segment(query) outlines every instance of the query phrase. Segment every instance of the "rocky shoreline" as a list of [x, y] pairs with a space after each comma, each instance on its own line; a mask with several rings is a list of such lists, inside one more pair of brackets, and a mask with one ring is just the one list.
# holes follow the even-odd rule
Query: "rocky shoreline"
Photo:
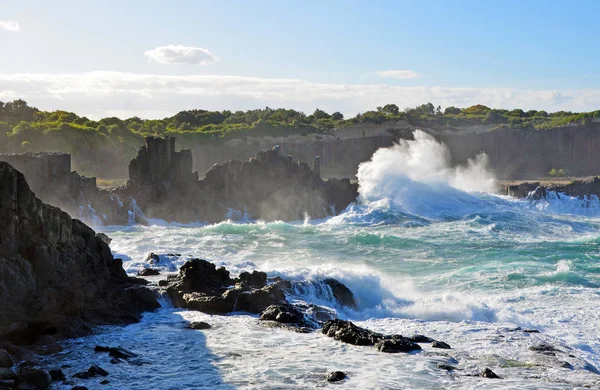
[[546, 199], [549, 191], [568, 196], [583, 199], [592, 196], [600, 196], [600, 178], [595, 177], [584, 179], [576, 179], [569, 181], [526, 181], [515, 183], [509, 183], [502, 188], [502, 193], [520, 199], [524, 199], [537, 200]]

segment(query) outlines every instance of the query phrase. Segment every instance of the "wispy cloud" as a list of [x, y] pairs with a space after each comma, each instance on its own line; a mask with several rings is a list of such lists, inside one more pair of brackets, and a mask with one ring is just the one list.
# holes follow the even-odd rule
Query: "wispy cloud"
[[420, 77], [420, 76], [417, 72], [410, 70], [388, 70], [386, 71], [376, 71], [375, 73], [377, 76], [384, 77], [400, 79], [411, 79]]
[[198, 47], [194, 47], [179, 45], [169, 45], [165, 46], [160, 46], [154, 49], [146, 51], [144, 55], [152, 61], [163, 64], [185, 64], [208, 65], [219, 61], [219, 58], [217, 57], [207, 49]]
[[7, 31], [14, 32], [18, 32], [20, 31], [20, 27], [18, 22], [14, 21], [0, 21], [0, 29], [3, 29]]
[[147, 118], [164, 117], [185, 109], [198, 108], [214, 110], [242, 110], [261, 107], [286, 107], [311, 112], [317, 107], [329, 112], [340, 111], [348, 116], [393, 102], [400, 107], [411, 107], [428, 102], [445, 107], [450, 106], [467, 107], [478, 103], [497, 108], [543, 109], [549, 111], [567, 110], [576, 111], [589, 111], [598, 108], [600, 89], [572, 90], [528, 90], [505, 88], [432, 87], [418, 86], [411, 87], [370, 84], [361, 85], [316, 83], [297, 79], [286, 79], [207, 75], [192, 75], [184, 76], [141, 74], [118, 72], [91, 72], [85, 73], [50, 74], [42, 73], [0, 74], [0, 102], [21, 98], [42, 109], [65, 109], [95, 118], [115, 115], [126, 117], [135, 115]]

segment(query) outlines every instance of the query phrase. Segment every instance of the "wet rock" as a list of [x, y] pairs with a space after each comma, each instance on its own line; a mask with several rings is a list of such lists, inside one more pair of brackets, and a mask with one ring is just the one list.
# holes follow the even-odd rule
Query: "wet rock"
[[48, 371], [40, 369], [24, 368], [16, 375], [15, 382], [15, 388], [22, 388], [33, 387], [39, 389], [45, 389], [49, 387], [52, 383], [52, 379]]
[[103, 380], [99, 382], [99, 384], [104, 385], [106, 385], [110, 383], [110, 381], [108, 380]]
[[106, 234], [102, 233], [97, 233], [96, 236], [102, 240], [102, 241], [108, 245], [112, 242], [112, 239], [107, 236]]
[[523, 332], [526, 333], [540, 333], [540, 331], [535, 329], [523, 329]]
[[145, 260], [146, 263], [153, 264], [158, 264], [160, 263], [160, 259], [159, 255], [152, 252], [150, 253], [149, 253]]
[[124, 362], [125, 361], [117, 358], [113, 358], [108, 362], [111, 364], [119, 364]]
[[573, 370], [574, 368], [570, 363], [565, 361], [566, 362], [563, 362], [560, 366], [563, 368], [570, 369], [568, 370]]
[[553, 352], [558, 351], [555, 347], [549, 344], [545, 343], [541, 343], [531, 346], [529, 349], [533, 351], [540, 352]]
[[408, 338], [412, 341], [416, 343], [432, 343], [436, 341], [436, 340], [426, 336], [418, 334], [416, 334]]
[[145, 268], [142, 270], [138, 271], [137, 275], [146, 277], [147, 276], [153, 276], [160, 275], [160, 271], [158, 269], [150, 268]]
[[267, 273], [258, 271], [253, 271], [252, 273], [242, 272], [237, 279], [236, 282], [241, 284], [243, 287], [250, 288], [262, 288], [266, 286], [267, 282]]
[[60, 369], [52, 369], [54, 370], [49, 370], [49, 373], [53, 381], [56, 381], [63, 380], [66, 378], [62, 370]]
[[435, 341], [430, 345], [434, 348], [445, 349], [451, 349], [451, 346], [448, 344], [442, 341]]
[[12, 358], [8, 352], [4, 349], [0, 349], [0, 368], [8, 368], [12, 367], [14, 363], [13, 362]]
[[111, 348], [112, 347], [96, 345], [94, 349], [95, 352], [106, 352], [106, 353], [110, 352]]
[[438, 364], [437, 363], [436, 368], [443, 370], [449, 371], [453, 371], [457, 369], [457, 367], [451, 365], [445, 364]]
[[116, 347], [110, 348], [109, 352], [109, 356], [114, 357], [120, 359], [128, 359], [136, 357], [138, 357], [138, 355], [120, 346]]
[[76, 387], [72, 387], [71, 390], [88, 390], [88, 388], [84, 386], [74, 386]]
[[0, 368], [0, 380], [10, 380], [15, 378], [16, 374], [9, 368]]
[[[54, 333], [58, 330], [68, 332], [71, 324], [84, 321], [95, 324], [136, 322], [141, 316], [137, 303], [127, 291], [130, 284], [122, 265], [122, 261], [113, 257], [109, 247], [93, 230], [77, 219], [72, 219], [68, 214], [53, 206], [41, 202], [31, 190], [23, 175], [6, 163], [0, 162], [0, 314], [0, 339], [5, 339], [17, 344], [33, 345], [44, 335]], [[65, 333], [55, 337], [69, 337]]]
[[196, 321], [198, 322], [192, 322], [189, 324], [189, 328], [196, 330], [202, 330], [211, 329], [212, 327], [211, 325], [205, 322], [201, 321]]
[[485, 368], [480, 374], [481, 377], [492, 379], [501, 379], [498, 375], [493, 372], [490, 368]]
[[330, 373], [329, 373], [326, 378], [327, 381], [330, 382], [338, 382], [343, 380], [346, 379], [347, 375], [344, 372], [340, 371], [335, 371]]
[[102, 376], [107, 376], [110, 374], [105, 370], [100, 367], [101, 366], [96, 365], [92, 365], [88, 370], [88, 372], [95, 376], [97, 375]]
[[326, 334], [328, 337], [332, 337], [336, 340], [355, 345], [364, 346], [371, 346], [385, 338], [382, 334], [374, 332], [364, 328], [359, 327], [348, 321], [336, 319], [336, 320], [327, 321], [322, 328], [322, 333]]
[[222, 296], [225, 300], [233, 302], [233, 311], [244, 311], [255, 314], [259, 314], [271, 305], [275, 305], [286, 302], [285, 293], [276, 285], [270, 285], [260, 289], [244, 290], [234, 289], [226, 291]]
[[392, 353], [399, 353], [401, 352], [406, 353], [414, 351], [421, 350], [420, 346], [409, 339], [401, 336], [392, 336], [392, 339], [386, 339], [378, 341], [374, 346], [381, 352]]
[[290, 324], [296, 324], [300, 325], [305, 323], [304, 315], [295, 307], [291, 304], [285, 303], [286, 304], [272, 305], [266, 308], [260, 315], [259, 320], [264, 321], [273, 321], [281, 323]]
[[348, 308], [356, 309], [357, 305], [355, 301], [354, 295], [350, 289], [342, 283], [336, 280], [337, 279], [328, 278], [323, 281], [330, 287], [330, 288], [335, 299], [343, 306], [350, 307]]

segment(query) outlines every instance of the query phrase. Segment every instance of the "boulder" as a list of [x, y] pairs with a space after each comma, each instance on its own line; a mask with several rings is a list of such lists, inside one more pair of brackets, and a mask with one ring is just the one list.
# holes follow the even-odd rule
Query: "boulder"
[[195, 322], [191, 322], [188, 327], [191, 329], [198, 330], [202, 330], [211, 329], [212, 327], [211, 325], [205, 322], [201, 321], [193, 321]]
[[356, 310], [357, 306], [354, 295], [350, 289], [342, 283], [335, 279], [328, 278], [323, 281], [330, 287], [330, 288], [335, 299], [343, 306], [349, 307]]
[[273, 321], [286, 324], [291, 324], [304, 325], [305, 323], [304, 315], [294, 306], [285, 302], [284, 304], [272, 305], [266, 308], [260, 315], [259, 320], [264, 321]]
[[322, 333], [326, 334], [328, 337], [332, 337], [336, 340], [355, 345], [364, 346], [372, 346], [386, 337], [379, 333], [374, 332], [364, 328], [359, 327], [349, 321], [346, 321], [337, 319], [335, 320], [330, 320], [325, 323], [322, 329]]
[[15, 382], [15, 388], [23, 388], [32, 387], [38, 389], [47, 389], [52, 384], [52, 379], [48, 371], [40, 369], [24, 368], [16, 375]]
[[346, 379], [347, 375], [344, 372], [340, 371], [336, 371], [329, 373], [326, 378], [327, 382], [338, 382], [343, 380]]
[[378, 341], [375, 345], [375, 348], [381, 352], [392, 353], [397, 353], [401, 352], [406, 353], [421, 350], [420, 346], [409, 339], [401, 336], [394, 336], [390, 339], [386, 339]]
[[49, 370], [49, 373], [53, 381], [65, 380], [65, 375], [61, 369], [52, 369], [54, 370]]
[[431, 345], [433, 348], [446, 349], [451, 349], [450, 345], [442, 341], [433, 341]]
[[0, 349], [0, 368], [8, 368], [12, 367], [14, 363], [13, 362], [12, 358], [8, 352], [4, 349]]
[[102, 241], [108, 245], [112, 242], [112, 239], [105, 234], [103, 233], [97, 233], [96, 236], [102, 240]]
[[490, 368], [485, 368], [480, 374], [481, 377], [492, 379], [501, 379], [498, 375], [493, 372]]
[[240, 283], [244, 288], [261, 288], [266, 286], [267, 282], [267, 273], [258, 271], [253, 271], [252, 273], [242, 272], [236, 280], [236, 283]]
[[160, 275], [160, 271], [158, 269], [150, 268], [145, 268], [139, 271], [138, 271], [137, 275], [140, 276], [144, 277], [151, 276], [155, 276]]

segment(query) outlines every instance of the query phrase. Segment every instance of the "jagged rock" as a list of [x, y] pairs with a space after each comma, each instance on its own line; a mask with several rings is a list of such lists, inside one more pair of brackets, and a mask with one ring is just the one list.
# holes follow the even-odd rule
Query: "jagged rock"
[[303, 325], [305, 322], [304, 316], [297, 308], [290, 304], [284, 303], [286, 304], [272, 305], [266, 308], [260, 315], [259, 320], [264, 321], [273, 321], [281, 323]]
[[138, 357], [138, 355], [120, 346], [118, 347], [111, 347], [109, 350], [109, 356], [114, 357], [118, 359], [128, 359], [136, 357]]
[[112, 239], [105, 234], [103, 233], [97, 233], [96, 236], [102, 240], [102, 241], [108, 245], [112, 242]]
[[53, 381], [56, 381], [65, 379], [65, 376], [62, 370], [60, 369], [52, 369], [54, 370], [49, 370], [49, 373]]
[[392, 336], [392, 338], [378, 341], [374, 346], [381, 352], [392, 353], [396, 353], [403, 352], [405, 353], [414, 351], [421, 350], [420, 346], [409, 339], [401, 336]]
[[[0, 162], [0, 330], [1, 338], [15, 341], [34, 342], [50, 328], [65, 329], [82, 318], [94, 323], [119, 323], [137, 321], [141, 312], [135, 300], [139, 294], [128, 291], [129, 282], [121, 261], [113, 258], [109, 248], [89, 227], [55, 207], [42, 203], [31, 191], [23, 175], [6, 163]], [[153, 307], [160, 307], [155, 298]]]
[[335, 279], [328, 278], [323, 281], [330, 287], [335, 298], [341, 305], [356, 309], [357, 305], [354, 298], [354, 295], [351, 290], [347, 288], [344, 284]]
[[435, 340], [429, 337], [423, 335], [417, 334], [416, 334], [408, 338], [412, 341], [416, 343], [431, 343], [435, 342]]
[[340, 371], [335, 371], [330, 373], [329, 373], [326, 378], [327, 381], [330, 382], [338, 382], [343, 380], [346, 379], [347, 375], [344, 372]]
[[14, 363], [13, 362], [12, 358], [8, 352], [4, 349], [0, 349], [0, 368], [8, 368], [12, 367]]
[[336, 340], [355, 345], [364, 346], [372, 346], [376, 343], [385, 338], [385, 336], [379, 333], [374, 332], [364, 328], [359, 327], [349, 321], [346, 321], [337, 319], [328, 321], [325, 323], [322, 329], [322, 333], [326, 334], [328, 337], [332, 337]]
[[160, 263], [160, 259], [159, 255], [152, 252], [153, 253], [149, 253], [145, 260], [146, 262], [147, 263], [152, 264], [156, 264]]
[[541, 344], [537, 344], [530, 347], [530, 350], [538, 352], [553, 352], [558, 351], [554, 346], [544, 343], [539, 343]]
[[212, 327], [211, 325], [205, 322], [201, 321], [196, 321], [198, 322], [191, 322], [188, 327], [191, 329], [198, 330], [202, 330], [211, 329]]
[[442, 370], [451, 371], [458, 369], [454, 366], [446, 364], [437, 364], [436, 367], [437, 368]]
[[142, 270], [138, 271], [137, 275], [146, 277], [147, 276], [155, 276], [160, 275], [160, 271], [158, 269], [150, 268], [145, 268]]
[[451, 346], [448, 344], [442, 341], [433, 341], [431, 345], [433, 348], [446, 349], [451, 349]]
[[25, 388], [34, 386], [34, 388], [41, 389], [46, 389], [52, 384], [52, 379], [48, 371], [39, 369], [25, 368], [16, 374], [15, 383], [15, 388]]
[[16, 375], [13, 370], [12, 370], [9, 368], [0, 368], [0, 380], [9, 380], [14, 379]]
[[264, 287], [267, 283], [267, 275], [265, 272], [253, 271], [252, 273], [242, 272], [236, 280], [236, 282], [241, 284], [244, 288], [260, 288]]
[[491, 379], [502, 379], [490, 369], [489, 368], [485, 368], [481, 373], [480, 376]]

